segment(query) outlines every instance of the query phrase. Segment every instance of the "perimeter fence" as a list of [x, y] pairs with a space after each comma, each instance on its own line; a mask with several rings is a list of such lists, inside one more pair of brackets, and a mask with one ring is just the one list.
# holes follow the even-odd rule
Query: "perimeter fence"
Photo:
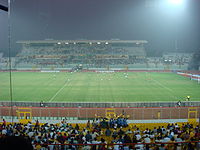
[[[145, 107], [173, 107], [177, 106], [177, 102], [114, 102], [116, 103], [108, 102], [62, 102], [43, 102], [43, 105], [46, 107], [83, 107], [92, 108], [102, 108], [109, 107], [107, 108], [114, 107], [127, 107], [125, 108], [134, 107], [140, 107], [138, 108]], [[1, 101], [0, 104], [0, 106], [9, 106], [28, 107], [39, 107], [41, 106], [41, 102], [17, 102], [13, 101], [12, 103], [9, 101]], [[181, 101], [181, 106], [185, 107], [198, 106], [200, 107], [200, 101]]]

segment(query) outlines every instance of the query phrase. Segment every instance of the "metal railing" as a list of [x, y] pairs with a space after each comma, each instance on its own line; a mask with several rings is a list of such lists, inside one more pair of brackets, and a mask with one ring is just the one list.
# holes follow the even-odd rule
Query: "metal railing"
[[[107, 108], [114, 107], [127, 107], [125, 108], [134, 107], [173, 107], [177, 106], [177, 102], [129, 102], [118, 102], [114, 103], [110, 102], [105, 103], [91, 102], [70, 102], [63, 103], [55, 102], [57, 103], [48, 102], [44, 102], [44, 106], [49, 107], [77, 107], [98, 108], [102, 108], [109, 107]], [[13, 101], [12, 104], [13, 106], [26, 107], [40, 107], [41, 105], [41, 103], [39, 102], [17, 102]], [[181, 106], [189, 107], [192, 106], [200, 106], [200, 101], [183, 101], [185, 102], [181, 102]], [[1, 101], [0, 104], [0, 106], [11, 106], [11, 102], [7, 101]]]

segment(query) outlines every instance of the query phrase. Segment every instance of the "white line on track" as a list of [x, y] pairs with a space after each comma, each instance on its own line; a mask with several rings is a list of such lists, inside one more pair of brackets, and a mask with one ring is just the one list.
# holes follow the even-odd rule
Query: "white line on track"
[[68, 82], [67, 82], [55, 93], [54, 97], [53, 95], [52, 98], [48, 101], [51, 102], [52, 102], [57, 95], [65, 88]]

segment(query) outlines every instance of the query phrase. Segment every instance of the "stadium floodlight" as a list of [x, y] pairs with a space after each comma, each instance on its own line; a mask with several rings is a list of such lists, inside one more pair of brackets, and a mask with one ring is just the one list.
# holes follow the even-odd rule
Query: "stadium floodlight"
[[163, 8], [161, 8], [167, 12], [171, 12], [173, 16], [176, 12], [176, 15], [179, 11], [180, 13], [180, 10], [184, 10], [186, 6], [187, 2], [187, 0], [164, 0], [160, 2], [161, 6], [163, 6]]
[[179, 5], [183, 4], [183, 0], [168, 0], [169, 3], [175, 5]]

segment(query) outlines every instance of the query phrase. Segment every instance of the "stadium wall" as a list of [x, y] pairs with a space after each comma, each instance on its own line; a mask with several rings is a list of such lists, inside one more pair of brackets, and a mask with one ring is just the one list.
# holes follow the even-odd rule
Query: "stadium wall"
[[[1, 106], [0, 109], [0, 116], [5, 117], [11, 116], [15, 116], [15, 118], [17, 118], [19, 110], [24, 109], [21, 112], [23, 118], [23, 112], [31, 112], [33, 118], [36, 119], [61, 119], [68, 118], [66, 119], [72, 118], [76, 120], [93, 119], [97, 117], [97, 116], [101, 117], [105, 117], [109, 111], [115, 112], [113, 113], [118, 116], [123, 114], [123, 115], [127, 116], [128, 114], [130, 120], [148, 120], [169, 119], [186, 119], [199, 118], [200, 116], [200, 107], [143, 107], [137, 108], [133, 107], [125, 108], [127, 107], [115, 108], [116, 107], [110, 108], [96, 108], [68, 107], [27, 107], [27, 111], [24, 107], [16, 107]], [[194, 111], [189, 111], [192, 110]], [[113, 115], [112, 113], [111, 116]]]

